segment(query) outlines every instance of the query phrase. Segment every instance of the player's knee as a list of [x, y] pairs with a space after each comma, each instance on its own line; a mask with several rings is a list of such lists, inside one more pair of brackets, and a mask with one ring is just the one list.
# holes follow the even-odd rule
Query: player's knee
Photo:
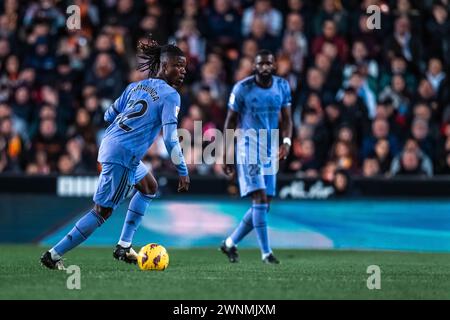
[[157, 193], [158, 189], [158, 185], [156, 181], [157, 180], [151, 179], [153, 180], [152, 182], [148, 184], [148, 187], [146, 191], [147, 191], [146, 194], [149, 195], [155, 195]]
[[138, 191], [145, 195], [155, 195], [158, 190], [158, 185], [156, 181], [152, 176], [148, 175], [135, 186]]
[[139, 187], [141, 188], [138, 188], [138, 191], [145, 195], [155, 195], [158, 189], [158, 185], [155, 180], [153, 183], [147, 183], [142, 186]]
[[253, 200], [253, 203], [258, 204], [268, 204], [269, 202], [269, 200], [266, 194], [263, 190], [257, 190], [259, 191], [255, 191], [252, 196]]
[[111, 215], [113, 211], [113, 209], [111, 208], [107, 208], [100, 206], [96, 204], [94, 207], [95, 212], [100, 216], [106, 221]]

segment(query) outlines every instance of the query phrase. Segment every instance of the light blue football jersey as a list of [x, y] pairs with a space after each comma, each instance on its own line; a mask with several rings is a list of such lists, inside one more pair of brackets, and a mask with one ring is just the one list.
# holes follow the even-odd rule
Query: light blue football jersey
[[[236, 83], [229, 98], [228, 107], [233, 110], [239, 113], [239, 123], [238, 128], [243, 129], [243, 131], [252, 130], [256, 132], [256, 136], [252, 135], [247, 135], [245, 139], [238, 139], [237, 146], [237, 158], [238, 164], [241, 157], [241, 163], [248, 163], [251, 156], [256, 150], [248, 150], [253, 142], [260, 148], [262, 144], [266, 144], [267, 157], [274, 157], [271, 146], [272, 141], [271, 130], [279, 128], [279, 114], [282, 108], [290, 107], [291, 103], [291, 92], [288, 82], [284, 79], [274, 75], [271, 88], [263, 88], [257, 85], [255, 80], [255, 76], [250, 76]], [[259, 129], [267, 130], [267, 138], [262, 139]], [[260, 160], [259, 155], [260, 149], [257, 152], [258, 163]], [[278, 148], [278, 140], [273, 142]]]
[[111, 106], [106, 112], [104, 117], [106, 121], [111, 123], [107, 129], [100, 146], [98, 157], [98, 161], [102, 163], [115, 163], [130, 168], [136, 167], [158, 135], [163, 125], [173, 123], [177, 123], [177, 117], [180, 107], [180, 97], [177, 91], [163, 80], [159, 79], [148, 79], [137, 82], [131, 83], [122, 94]]

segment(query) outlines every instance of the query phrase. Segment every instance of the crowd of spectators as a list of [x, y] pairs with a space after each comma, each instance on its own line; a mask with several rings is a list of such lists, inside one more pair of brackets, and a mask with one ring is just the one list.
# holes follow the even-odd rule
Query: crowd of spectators
[[[106, 126], [102, 113], [114, 101], [129, 82], [145, 79], [146, 75], [136, 70], [136, 44], [150, 33], [161, 43], [175, 43], [187, 54], [188, 74], [181, 92], [182, 106], [179, 116], [180, 127], [194, 132], [194, 121], [203, 120], [203, 130], [223, 127], [229, 93], [234, 83], [252, 74], [253, 57], [259, 49], [271, 49], [277, 57], [277, 73], [289, 81], [293, 97], [294, 138], [292, 152], [281, 168], [284, 173], [332, 180], [336, 170], [367, 177], [406, 175], [425, 175], [450, 174], [450, 34], [449, 1], [310, 0], [185, 0], [181, 1], [153, 0], [84, 0], [64, 1], [50, 0], [28, 1], [0, 0], [0, 173], [37, 174], [85, 174], [98, 172], [97, 150]], [[144, 160], [157, 172], [174, 171], [162, 142], [158, 141], [149, 150]], [[67, 18], [66, 7], [76, 4], [81, 15], [81, 30], [69, 30], [66, 25]], [[190, 172], [205, 175], [221, 175], [219, 165], [189, 165]], [[203, 150], [195, 145], [185, 156], [194, 157]], [[371, 5], [379, 6], [374, 16], [366, 10]], [[380, 23], [377, 29], [374, 18]]]

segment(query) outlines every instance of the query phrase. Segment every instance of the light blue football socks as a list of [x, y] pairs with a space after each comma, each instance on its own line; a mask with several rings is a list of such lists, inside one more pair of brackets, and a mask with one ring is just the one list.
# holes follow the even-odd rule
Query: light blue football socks
[[52, 254], [52, 259], [56, 260], [60, 259], [62, 255], [74, 248], [80, 244], [88, 238], [97, 228], [103, 224], [105, 220], [92, 209], [80, 219], [69, 233], [58, 243], [50, 250], [51, 256]]
[[268, 236], [267, 225], [267, 217], [269, 205], [267, 204], [253, 204], [253, 225], [255, 229], [257, 236], [258, 241], [263, 257], [271, 253], [272, 252], [270, 248]]
[[225, 244], [229, 248], [236, 245], [251, 231], [255, 229], [258, 241], [262, 254], [263, 258], [272, 253], [269, 242], [267, 227], [267, 217], [269, 206], [269, 204], [253, 204], [252, 206], [246, 213], [238, 226], [228, 238], [226, 239]]
[[227, 246], [230, 244], [232, 245], [230, 246], [237, 245], [253, 228], [252, 216], [253, 212], [252, 207], [248, 209], [243, 218], [238, 226], [229, 237], [230, 238], [232, 242], [228, 241]]
[[150, 203], [155, 197], [157, 195], [145, 195], [138, 191], [137, 191], [131, 200], [129, 206], [125, 220], [120, 238], [119, 245], [125, 248], [130, 247], [135, 233], [141, 223], [143, 217]]

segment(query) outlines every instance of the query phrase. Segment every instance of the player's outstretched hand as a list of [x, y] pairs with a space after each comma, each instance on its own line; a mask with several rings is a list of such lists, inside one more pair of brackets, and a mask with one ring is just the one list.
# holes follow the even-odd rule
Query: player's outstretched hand
[[279, 149], [279, 160], [285, 160], [289, 154], [290, 148], [291, 147], [287, 144], [282, 144]]
[[189, 176], [180, 176], [179, 179], [178, 190], [176, 191], [181, 192], [187, 192], [189, 188], [190, 183], [190, 179]]
[[222, 165], [222, 168], [225, 174], [231, 178], [234, 178], [235, 173], [235, 169], [233, 164], [226, 164], [226, 163]]

